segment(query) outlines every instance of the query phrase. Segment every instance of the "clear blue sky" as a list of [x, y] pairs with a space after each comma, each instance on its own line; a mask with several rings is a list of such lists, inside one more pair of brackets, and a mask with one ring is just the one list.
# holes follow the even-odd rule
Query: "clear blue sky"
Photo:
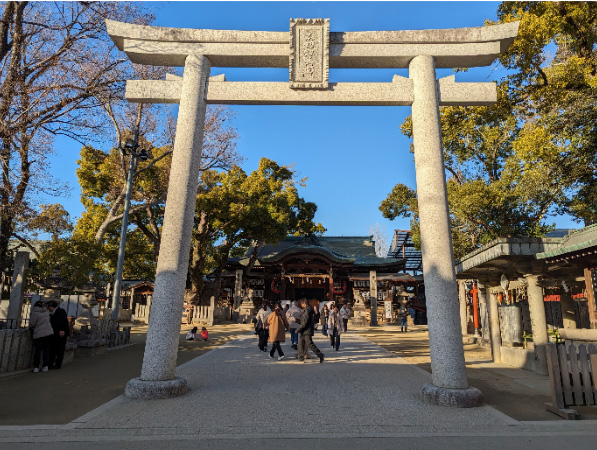
[[[238, 150], [246, 159], [244, 170], [250, 171], [255, 169], [260, 158], [264, 156], [283, 164], [293, 164], [300, 177], [308, 177], [307, 186], [299, 191], [302, 197], [319, 205], [316, 219], [328, 229], [327, 236], [341, 236], [367, 235], [371, 224], [380, 223], [390, 240], [394, 229], [409, 229], [409, 220], [388, 221], [382, 217], [377, 207], [396, 183], [404, 183], [415, 188], [414, 159], [409, 151], [410, 140], [401, 134], [399, 126], [410, 113], [410, 107], [252, 106], [232, 106], [237, 113], [235, 123], [239, 135]], [[156, 18], [155, 25], [173, 27], [275, 31], [289, 31], [289, 18], [330, 18], [330, 31], [361, 31], [471, 27], [482, 26], [486, 19], [495, 20], [498, 2], [151, 2], [146, 5], [154, 11]], [[78, 217], [82, 211], [75, 172], [80, 145], [65, 141], [57, 141], [57, 157], [52, 170], [56, 177], [69, 183], [73, 189], [71, 198], [53, 200], [62, 202], [73, 217]], [[288, 69], [247, 69], [213, 68], [212, 74], [226, 73], [228, 81], [288, 81]], [[330, 70], [330, 81], [367, 81], [390, 82], [394, 74], [409, 76], [405, 70]], [[488, 81], [497, 79], [499, 72], [494, 66], [456, 74], [456, 81]], [[566, 217], [555, 217], [551, 220], [560, 228], [578, 228]], [[449, 75], [450, 71], [438, 71], [438, 77]]]

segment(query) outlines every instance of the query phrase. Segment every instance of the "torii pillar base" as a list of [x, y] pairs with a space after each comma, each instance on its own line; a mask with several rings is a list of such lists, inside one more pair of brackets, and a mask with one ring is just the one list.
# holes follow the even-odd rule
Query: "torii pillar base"
[[463, 408], [479, 407], [483, 405], [483, 395], [481, 391], [473, 387], [469, 387], [464, 389], [454, 389], [437, 387], [431, 384], [425, 384], [421, 390], [421, 398], [424, 402], [436, 405]]
[[182, 395], [188, 391], [187, 383], [185, 379], [176, 376], [175, 378], [161, 381], [149, 380], [143, 380], [139, 378], [133, 378], [125, 385], [125, 397], [136, 399], [141, 399], [145, 400], [154, 399], [162, 399], [176, 397]]

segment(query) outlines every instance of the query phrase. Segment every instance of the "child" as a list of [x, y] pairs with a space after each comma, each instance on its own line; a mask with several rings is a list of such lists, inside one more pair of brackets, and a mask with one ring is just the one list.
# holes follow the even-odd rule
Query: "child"
[[208, 336], [208, 332], [206, 328], [204, 327], [202, 327], [201, 333], [201, 337], [205, 343], [206, 340], [207, 342]]
[[196, 327], [193, 328], [193, 329], [189, 331], [186, 337], [186, 340], [196, 340], [197, 338], [197, 332], [198, 328]]

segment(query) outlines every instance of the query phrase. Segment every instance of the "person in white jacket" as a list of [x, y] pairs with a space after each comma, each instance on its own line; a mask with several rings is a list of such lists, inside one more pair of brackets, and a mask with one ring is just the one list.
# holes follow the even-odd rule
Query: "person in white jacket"
[[50, 320], [49, 312], [46, 308], [42, 301], [37, 301], [32, 309], [29, 322], [29, 328], [33, 331], [34, 354], [34, 372], [40, 372], [40, 361], [43, 355], [43, 361], [42, 372], [47, 372], [50, 358], [50, 350], [51, 340], [54, 333]]
[[348, 302], [344, 302], [343, 307], [339, 310], [339, 314], [343, 322], [343, 331], [347, 331], [347, 326], [348, 320], [351, 314], [351, 310], [348, 306]]
[[268, 318], [272, 311], [268, 306], [267, 302], [264, 302], [261, 309], [258, 312], [256, 316], [257, 322], [257, 330], [259, 337], [259, 349], [264, 352], [268, 351], [267, 346], [267, 342], [269, 334], [266, 323]]
[[302, 311], [298, 306], [297, 301], [292, 301], [292, 305], [286, 313], [286, 317], [290, 325], [291, 344], [291, 348], [297, 350], [298, 348], [298, 338], [297, 329], [299, 325], [300, 318]]

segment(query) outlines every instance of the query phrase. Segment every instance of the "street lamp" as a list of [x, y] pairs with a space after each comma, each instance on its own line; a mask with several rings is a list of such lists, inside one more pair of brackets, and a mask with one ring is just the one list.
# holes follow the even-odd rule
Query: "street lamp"
[[128, 224], [128, 218], [132, 188], [133, 177], [137, 159], [145, 162], [149, 157], [149, 153], [144, 149], [138, 151], [139, 147], [138, 142], [138, 132], [135, 132], [134, 139], [127, 139], [120, 149], [124, 155], [131, 155], [128, 172], [126, 186], [126, 192], [122, 222], [116, 274], [112, 299], [112, 307], [111, 320], [118, 320], [120, 304], [120, 293], [122, 280], [123, 266], [125, 251], [126, 235]]

